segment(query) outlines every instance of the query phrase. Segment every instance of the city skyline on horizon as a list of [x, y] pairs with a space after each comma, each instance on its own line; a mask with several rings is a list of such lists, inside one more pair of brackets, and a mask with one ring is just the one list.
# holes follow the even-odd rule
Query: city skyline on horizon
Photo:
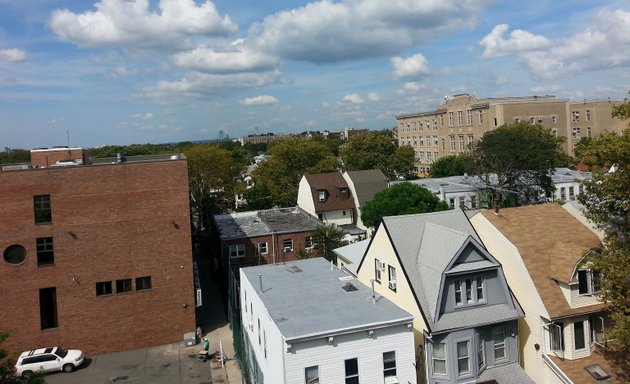
[[4, 147], [27, 149], [67, 144], [68, 132], [74, 147], [214, 140], [222, 133], [231, 138], [269, 132], [291, 134], [307, 131], [339, 131], [348, 126], [373, 130], [395, 127], [395, 115], [433, 110], [445, 97], [466, 92], [480, 98], [551, 94], [574, 102], [586, 99], [624, 99], [630, 89], [630, 7], [623, 1], [604, 2], [535, 0], [526, 4], [486, 0], [462, 3], [455, 0], [411, 3], [401, 0], [385, 3], [374, 0], [270, 2], [214, 0], [105, 0], [87, 3], [76, 0], [51, 0], [29, 3], [16, 0], [0, 0], [0, 144]]

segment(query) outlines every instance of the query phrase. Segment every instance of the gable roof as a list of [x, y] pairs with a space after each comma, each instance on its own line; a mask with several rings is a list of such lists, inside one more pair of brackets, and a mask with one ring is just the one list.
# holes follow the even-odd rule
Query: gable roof
[[346, 173], [354, 185], [359, 207], [364, 205], [368, 201], [372, 200], [372, 199], [376, 193], [387, 188], [388, 184], [387, 178], [380, 169], [375, 169], [371, 170], [347, 171]]
[[[255, 288], [269, 315], [287, 341], [304, 339], [343, 332], [361, 330], [402, 323], [411, 323], [413, 316], [386, 298], [379, 295], [372, 301], [372, 289], [338, 268], [334, 267], [325, 259], [319, 257], [289, 262], [242, 268], [241, 272]], [[263, 291], [258, 290], [259, 279], [262, 279]], [[354, 289], [347, 291], [343, 288], [349, 283]]]
[[[304, 175], [311, 189], [311, 194], [316, 212], [350, 209], [354, 209], [354, 202], [347, 183], [339, 171], [330, 173], [310, 174]], [[326, 201], [322, 202], [319, 201], [318, 191], [322, 190], [327, 191]], [[342, 196], [339, 192], [341, 188], [345, 188], [349, 191], [346, 196]]]
[[[438, 318], [438, 303], [443, 285], [444, 274], [455, 268], [455, 272], [469, 271], [501, 266], [486, 251], [473, 227], [462, 209], [421, 214], [383, 217], [383, 227], [387, 232], [411, 287], [429, 328], [433, 333], [458, 328], [462, 328], [521, 317], [519, 310], [515, 305], [503, 304], [479, 307], [483, 310], [473, 310], [459, 311], [454, 314], [445, 314]], [[471, 263], [456, 263], [464, 248], [473, 246], [483, 259]]]
[[581, 258], [583, 252], [593, 248], [601, 247], [601, 243], [595, 234], [559, 205], [553, 203], [501, 209], [499, 215], [495, 215], [490, 209], [480, 213], [516, 246], [543, 302], [551, 318], [555, 318], [597, 311], [603, 309], [603, 304], [572, 309], [567, 301], [560, 288], [557, 281], [569, 283], [575, 265]]

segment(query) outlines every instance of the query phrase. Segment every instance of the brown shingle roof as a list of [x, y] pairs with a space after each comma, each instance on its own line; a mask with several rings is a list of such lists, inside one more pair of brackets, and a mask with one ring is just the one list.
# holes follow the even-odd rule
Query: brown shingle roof
[[380, 169], [375, 169], [371, 170], [349, 171], [347, 173], [352, 181], [356, 190], [357, 199], [359, 200], [359, 206], [363, 206], [366, 202], [371, 200], [376, 193], [387, 188], [388, 184], [386, 177]]
[[[309, 184], [316, 212], [321, 212], [339, 210], [350, 210], [354, 208], [354, 202], [347, 183], [339, 171], [331, 173], [311, 174], [306, 174], [305, 177]], [[326, 190], [326, 199], [323, 203], [319, 201], [318, 191]], [[341, 193], [342, 189], [345, 189], [346, 193]]]
[[533, 281], [551, 318], [555, 318], [593, 312], [603, 309], [603, 304], [589, 306], [577, 308], [571, 308], [556, 281], [569, 282], [575, 265], [583, 257], [583, 252], [593, 248], [601, 247], [601, 243], [596, 235], [559, 205], [554, 203], [513, 208], [501, 209], [499, 215], [495, 215], [491, 209], [481, 213], [517, 247]]

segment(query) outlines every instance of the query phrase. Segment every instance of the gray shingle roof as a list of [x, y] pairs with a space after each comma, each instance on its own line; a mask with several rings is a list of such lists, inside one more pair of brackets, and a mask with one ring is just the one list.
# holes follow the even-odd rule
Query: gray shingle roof
[[484, 370], [480, 375], [477, 381], [477, 383], [481, 384], [494, 381], [499, 384], [534, 384], [534, 382], [515, 361], [513, 363], [490, 367]]
[[[383, 225], [389, 234], [403, 268], [431, 331], [436, 332], [452, 329], [469, 327], [473, 324], [488, 323], [521, 317], [520, 311], [512, 305], [483, 306], [477, 311], [461, 310], [452, 315], [443, 315], [437, 319], [437, 309], [443, 274], [448, 272], [469, 271], [498, 265], [485, 249], [465, 214], [461, 209], [423, 214], [383, 217]], [[447, 268], [452, 263], [462, 248], [474, 246], [483, 260], [468, 263], [456, 264], [447, 272]]]
[[[269, 314], [287, 341], [298, 339], [334, 334], [346, 330], [362, 330], [380, 325], [412, 322], [413, 316], [382, 296], [376, 294], [376, 302], [372, 303], [372, 289], [368, 287], [338, 268], [332, 268], [329, 262], [322, 258], [314, 258], [291, 262], [243, 268], [240, 270], [258, 291], [258, 274], [262, 275], [264, 292], [259, 294]], [[348, 282], [358, 290], [347, 293], [343, 288]]]
[[334, 249], [334, 252], [340, 257], [345, 260], [344, 267], [356, 276], [358, 267], [367, 248], [371, 240], [367, 239], [357, 242], [338, 248]]

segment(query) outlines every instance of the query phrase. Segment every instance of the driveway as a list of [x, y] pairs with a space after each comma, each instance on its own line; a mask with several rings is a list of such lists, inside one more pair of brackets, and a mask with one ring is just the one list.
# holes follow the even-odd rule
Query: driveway
[[104, 384], [206, 384], [212, 383], [210, 362], [203, 362], [197, 359], [196, 354], [200, 347], [198, 346], [185, 347], [182, 342], [135, 350], [101, 355], [86, 360], [82, 366], [74, 372], [70, 373], [59, 372], [47, 375], [45, 380], [49, 384], [83, 384], [87, 383]]

